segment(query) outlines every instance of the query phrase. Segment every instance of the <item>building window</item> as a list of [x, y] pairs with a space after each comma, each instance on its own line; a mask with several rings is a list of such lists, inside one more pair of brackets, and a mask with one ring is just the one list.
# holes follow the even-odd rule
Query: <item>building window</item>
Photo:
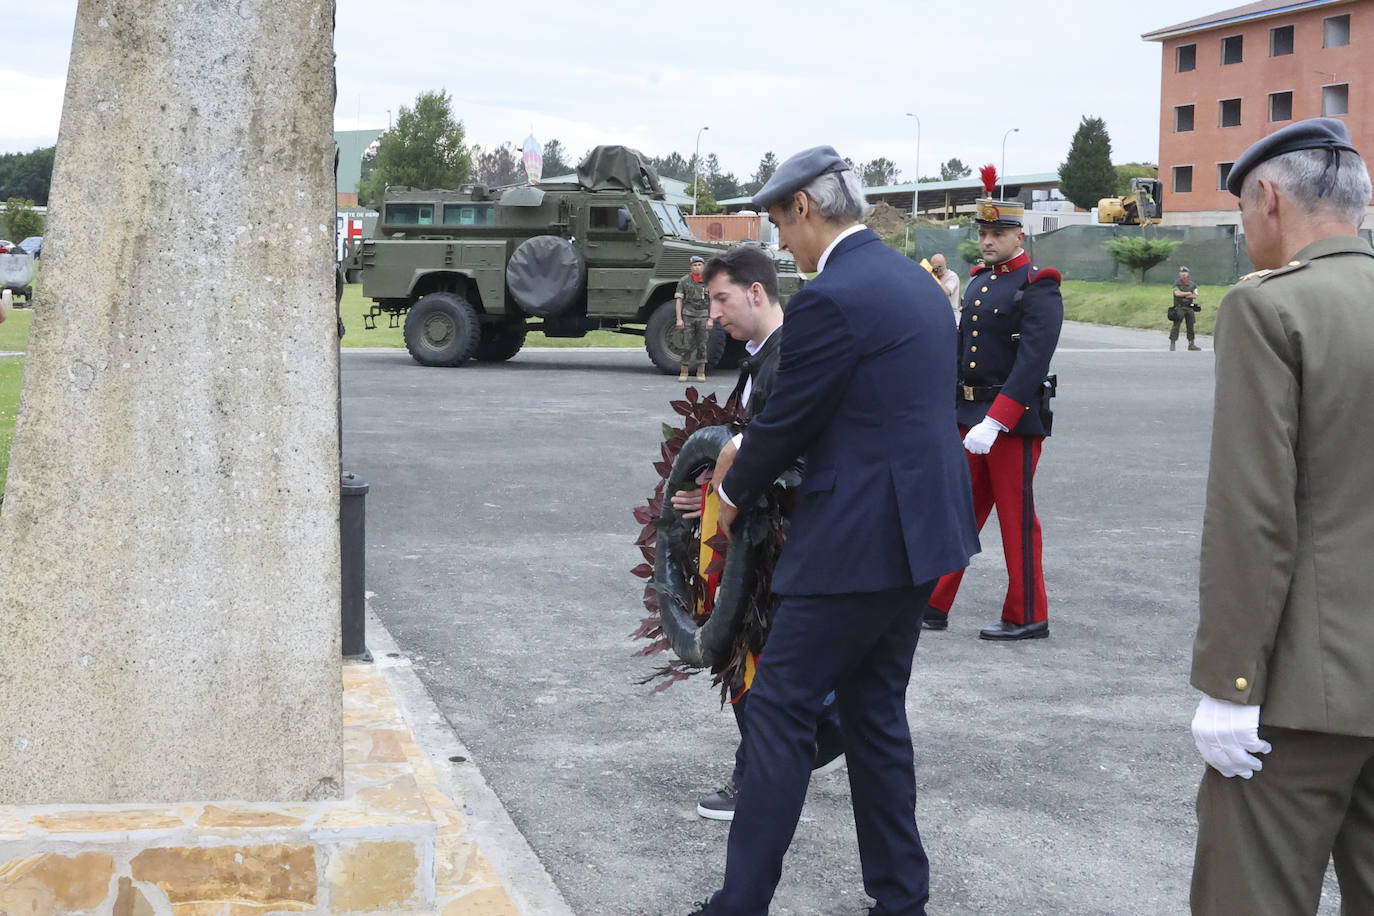
[[1189, 193], [1192, 189], [1192, 178], [1193, 166], [1173, 166], [1173, 193]]
[[1220, 127], [1233, 127], [1241, 125], [1241, 98], [1220, 100]]
[[1269, 96], [1269, 118], [1271, 122], [1292, 120], [1292, 103], [1293, 93], [1289, 91], [1272, 93]]
[[1181, 73], [1184, 72], [1193, 71], [1196, 67], [1196, 45], [1193, 44], [1179, 46], [1176, 50], [1176, 71]]
[[1293, 25], [1288, 25], [1274, 28], [1270, 30], [1270, 53], [1271, 57], [1293, 54], [1294, 49], [1294, 29]]
[[1175, 122], [1174, 129], [1176, 133], [1189, 132], [1194, 130], [1194, 105], [1175, 106]]
[[1324, 27], [1324, 47], [1348, 46], [1350, 42], [1350, 18], [1348, 14], [1323, 19]]
[[1220, 190], [1225, 190], [1230, 173], [1235, 162], [1218, 163], [1217, 169], [1218, 181], [1217, 188]]
[[1243, 36], [1236, 35], [1222, 39], [1222, 64], [1225, 65], [1241, 63], [1243, 59]]
[[1322, 116], [1346, 115], [1349, 109], [1348, 92], [1348, 84], [1326, 86], [1322, 87]]

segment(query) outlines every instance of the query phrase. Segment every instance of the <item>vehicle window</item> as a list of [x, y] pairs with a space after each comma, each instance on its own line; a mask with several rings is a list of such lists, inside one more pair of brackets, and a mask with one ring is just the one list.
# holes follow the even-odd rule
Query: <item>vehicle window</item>
[[664, 227], [665, 232], [687, 238], [695, 237], [686, 223], [679, 208], [675, 205], [660, 202], [656, 202], [652, 205]]
[[398, 203], [388, 203], [386, 207], [386, 223], [392, 225], [432, 225], [434, 221], [434, 204]]
[[445, 225], [468, 226], [487, 226], [494, 225], [494, 211], [490, 205], [459, 204], [449, 204], [444, 207], [443, 221]]
[[632, 225], [628, 209], [621, 206], [594, 206], [590, 208], [589, 223], [589, 229], [599, 231], [631, 231]]

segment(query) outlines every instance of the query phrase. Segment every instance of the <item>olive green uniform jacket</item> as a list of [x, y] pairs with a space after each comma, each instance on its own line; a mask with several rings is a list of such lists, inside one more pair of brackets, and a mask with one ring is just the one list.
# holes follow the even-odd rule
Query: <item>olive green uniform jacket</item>
[[1326, 238], [1303, 248], [1287, 266], [1244, 277], [1221, 301], [1215, 333], [1216, 397], [1201, 553], [1200, 618], [1194, 649], [1191, 684], [1213, 698], [1262, 707], [1262, 725], [1348, 735], [1374, 736], [1374, 425], [1367, 416], [1374, 405], [1374, 249], [1356, 236]]

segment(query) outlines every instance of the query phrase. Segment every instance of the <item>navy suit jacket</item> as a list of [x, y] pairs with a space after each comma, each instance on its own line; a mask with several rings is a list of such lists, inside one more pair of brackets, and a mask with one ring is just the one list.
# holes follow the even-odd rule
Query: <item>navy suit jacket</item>
[[813, 595], [872, 592], [924, 583], [963, 567], [979, 549], [968, 468], [949, 394], [956, 380], [956, 332], [949, 319], [948, 300], [935, 278], [866, 229], [838, 243], [823, 271], [790, 300], [781, 331], [781, 357], [774, 388], [761, 414], [754, 418], [722, 487], [738, 507], [750, 507], [779, 474], [802, 456], [806, 466], [786, 542], [772, 581], [778, 594]]

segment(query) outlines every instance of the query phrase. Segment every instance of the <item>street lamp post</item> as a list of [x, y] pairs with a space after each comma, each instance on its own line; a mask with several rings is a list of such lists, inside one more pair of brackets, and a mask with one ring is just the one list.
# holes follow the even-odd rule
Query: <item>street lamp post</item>
[[916, 182], [913, 194], [913, 211], [912, 215], [914, 220], [918, 215], [919, 189], [919, 183], [920, 179], [919, 170], [920, 139], [921, 133], [921, 123], [919, 118], [916, 114], [908, 112], [906, 116], [914, 118], [917, 124], [916, 165]]
[[697, 215], [698, 174], [699, 172], [699, 158], [700, 138], [702, 132], [709, 129], [709, 126], [702, 126], [699, 130], [696, 139], [696, 145], [694, 153], [693, 166], [693, 202], [692, 215]]
[[388, 118], [388, 130], [392, 130], [392, 113], [390, 109], [387, 110]]
[[1005, 176], [1005, 162], [1006, 142], [1010, 133], [1015, 132], [1019, 132], [1019, 128], [1012, 128], [1004, 133], [1002, 144], [1002, 170], [999, 176], [1002, 180], [999, 184], [999, 199], [1003, 199]]

